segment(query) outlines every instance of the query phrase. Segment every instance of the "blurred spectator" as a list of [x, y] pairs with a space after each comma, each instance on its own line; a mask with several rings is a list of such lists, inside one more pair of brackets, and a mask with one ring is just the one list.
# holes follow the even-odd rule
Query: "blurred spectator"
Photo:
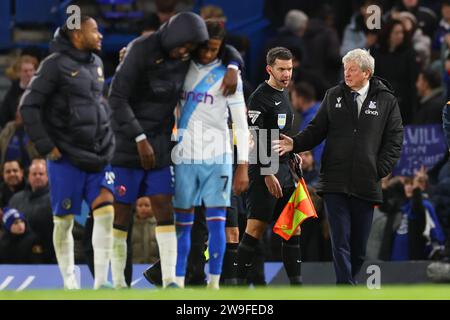
[[35, 73], [38, 67], [38, 60], [34, 57], [25, 55], [20, 57], [16, 63], [17, 67], [17, 71], [18, 79], [13, 80], [11, 86], [7, 92], [0, 107], [0, 128], [3, 128], [6, 124], [6, 123], [15, 119], [16, 113], [20, 98], [31, 79]]
[[408, 12], [401, 12], [398, 16], [399, 20], [403, 23], [405, 30], [412, 42], [413, 49], [414, 49], [417, 55], [417, 61], [421, 67], [426, 67], [430, 63], [431, 51], [431, 38], [424, 34], [420, 28], [418, 28], [417, 21], [414, 15]]
[[442, 226], [446, 231], [450, 230], [450, 211], [447, 209], [450, 208], [450, 176], [449, 153], [447, 153], [445, 157], [440, 161], [431, 169], [427, 172], [429, 177], [429, 190], [430, 200], [433, 204], [435, 208], [436, 213]]
[[207, 5], [200, 8], [200, 16], [205, 20], [212, 20], [220, 22], [224, 24], [226, 23], [227, 19], [221, 7], [213, 5]]
[[[247, 52], [250, 46], [250, 42], [248, 38], [244, 35], [234, 34], [226, 32], [224, 42], [225, 43], [234, 47], [238, 50], [243, 59], [245, 60]], [[213, 5], [207, 5], [200, 8], [200, 16], [205, 20], [216, 21], [222, 24], [226, 23], [227, 19], [221, 7]], [[249, 97], [254, 90], [253, 86], [248, 80], [245, 76], [245, 66], [242, 73], [243, 88], [245, 101], [248, 101]]]
[[443, 109], [443, 118], [442, 116], [443, 123], [444, 133], [446, 137], [447, 141], [447, 145], [449, 148], [450, 151], [450, 105], [448, 101], [447, 103]]
[[308, 25], [305, 33], [303, 37], [306, 54], [304, 61], [303, 66], [319, 75], [331, 86], [337, 84], [341, 67], [340, 44], [338, 36], [335, 30], [328, 26], [324, 20], [317, 18], [308, 19]]
[[308, 16], [317, 15], [323, 2], [324, 1], [298, 0], [265, 0], [264, 11], [265, 16], [271, 23], [273, 28], [277, 29], [283, 26], [284, 18], [289, 11], [294, 9], [304, 11]]
[[0, 187], [0, 208], [7, 206], [12, 196], [16, 193], [24, 189], [25, 185], [24, 176], [24, 172], [22, 167], [18, 160], [7, 160], [3, 165], [3, 181]]
[[315, 164], [315, 159], [312, 152], [310, 151], [300, 152], [300, 156], [302, 160], [302, 164], [301, 167], [303, 172], [303, 176], [306, 183], [314, 188], [316, 188], [318, 180], [319, 172]]
[[53, 216], [50, 198], [46, 162], [44, 159], [35, 159], [32, 163], [29, 169], [28, 182], [25, 189], [15, 194], [11, 199], [8, 206], [16, 209], [24, 214], [32, 229], [37, 235], [44, 248], [44, 259], [45, 263], [54, 263], [56, 262], [52, 239], [53, 231]]
[[371, 261], [372, 260], [378, 260], [381, 246], [383, 240], [384, 234], [387, 218], [385, 213], [380, 210], [377, 205], [374, 210], [372, 225], [367, 244], [366, 255], [367, 260]]
[[[443, 87], [445, 91], [446, 96], [446, 100], [450, 100], [450, 52], [446, 57], [444, 61], [443, 70]], [[437, 70], [441, 70], [442, 69], [438, 67]]]
[[412, 13], [416, 18], [418, 22], [418, 27], [423, 30], [424, 33], [431, 38], [433, 36], [438, 24], [438, 19], [436, 13], [432, 10], [419, 4], [419, 0], [401, 0], [398, 4], [394, 6], [387, 16], [393, 19], [397, 19], [400, 12], [406, 11]]
[[381, 257], [385, 260], [399, 261], [412, 260], [422, 260], [435, 258], [438, 253], [443, 247], [445, 241], [445, 237], [438, 220], [433, 206], [430, 201], [426, 200], [423, 192], [426, 188], [427, 180], [424, 167], [420, 169], [412, 179], [408, 177], [404, 179], [404, 196], [406, 199], [400, 207], [400, 211], [390, 212], [387, 219], [382, 247]]
[[165, 23], [166, 22], [173, 16], [177, 13], [176, 9], [178, 2], [178, 0], [155, 0], [156, 9], [156, 13], [158, 16], [161, 24]]
[[442, 0], [441, 11], [441, 15], [442, 17], [439, 23], [439, 25], [434, 36], [433, 41], [432, 48], [434, 52], [442, 58], [446, 56], [445, 52], [448, 47], [448, 44], [450, 40], [450, 0]]
[[0, 133], [0, 164], [3, 164], [6, 160], [19, 159], [24, 167], [28, 167], [32, 159], [38, 156], [38, 153], [25, 132], [21, 115], [19, 111], [17, 111], [15, 120], [7, 123]]
[[419, 101], [418, 108], [414, 115], [412, 124], [422, 125], [423, 124], [442, 124], [442, 110], [446, 101], [443, 90], [441, 86], [441, 78], [439, 73], [431, 69], [426, 69], [419, 73], [416, 84], [417, 92], [420, 99]]
[[341, 55], [344, 56], [347, 52], [358, 48], [367, 49], [375, 45], [377, 38], [377, 30], [371, 30], [367, 28], [366, 21], [370, 16], [367, 11], [367, 8], [372, 5], [375, 5], [379, 2], [375, 0], [366, 0], [362, 2], [362, 3], [358, 11], [354, 13], [349, 24], [345, 28], [343, 36], [342, 44], [340, 50]]
[[415, 96], [416, 90], [415, 85], [418, 72], [418, 66], [415, 52], [412, 47], [410, 40], [401, 21], [397, 20], [391, 20], [384, 25], [379, 35], [379, 42], [372, 52], [376, 62], [375, 75], [376, 75], [389, 81], [393, 88], [397, 97], [403, 122], [403, 124], [410, 124], [413, 118], [414, 104], [416, 100]]
[[[296, 111], [300, 112], [302, 117], [302, 121], [299, 128], [299, 131], [303, 131], [307, 127], [311, 121], [315, 116], [320, 107], [321, 102], [317, 100], [314, 88], [307, 83], [301, 82], [295, 86], [291, 96], [292, 98], [292, 106]], [[317, 146], [312, 150], [314, 160], [316, 168], [320, 168], [321, 159], [325, 141], [323, 141]]]
[[305, 52], [304, 43], [302, 38], [305, 33], [308, 23], [308, 16], [303, 12], [299, 10], [290, 10], [285, 17], [284, 26], [278, 30], [277, 35], [273, 38], [268, 41], [266, 45], [265, 53], [271, 48], [279, 46], [285, 47], [295, 53], [298, 59], [301, 60], [305, 58]]
[[42, 256], [43, 250], [38, 238], [29, 227], [23, 214], [17, 210], [5, 208], [5, 213], [3, 217], [3, 222], [6, 232], [0, 239], [0, 264], [37, 264], [42, 263]]
[[140, 22], [139, 25], [139, 29], [141, 33], [141, 35], [148, 35], [154, 32], [159, 28], [161, 24], [158, 15], [154, 13], [151, 13], [143, 18]]
[[132, 234], [132, 241], [133, 263], [149, 264], [153, 264], [159, 260], [158, 246], [157, 244], [155, 230], [156, 224], [156, 220], [153, 213], [150, 201], [148, 197], [140, 197], [136, 203], [136, 213], [134, 219]]

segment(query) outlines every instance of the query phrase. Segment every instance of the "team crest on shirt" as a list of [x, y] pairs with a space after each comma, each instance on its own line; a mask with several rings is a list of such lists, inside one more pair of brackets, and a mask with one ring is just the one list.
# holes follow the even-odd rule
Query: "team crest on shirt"
[[285, 114], [278, 114], [278, 120], [277, 122], [279, 129], [283, 129], [285, 127], [286, 123], [287, 115]]
[[207, 76], [207, 77], [205, 81], [206, 83], [210, 85], [211, 84], [215, 83], [216, 75], [211, 73]]
[[71, 200], [70, 198], [67, 198], [62, 201], [62, 205], [63, 209], [68, 210], [70, 209], [72, 205]]
[[363, 112], [368, 115], [377, 116], [379, 116], [379, 114], [377, 110], [376, 103], [375, 101], [370, 101], [369, 104], [368, 109], [367, 109]]
[[335, 106], [335, 108], [341, 108], [342, 107], [341, 104], [342, 97], [337, 97], [337, 102]]

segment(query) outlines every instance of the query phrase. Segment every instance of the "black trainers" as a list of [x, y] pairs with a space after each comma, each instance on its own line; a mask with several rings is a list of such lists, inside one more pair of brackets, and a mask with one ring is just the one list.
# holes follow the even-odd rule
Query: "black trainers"
[[151, 266], [143, 272], [143, 275], [148, 282], [156, 286], [162, 286], [162, 280], [161, 265], [160, 261], [157, 261], [156, 263]]

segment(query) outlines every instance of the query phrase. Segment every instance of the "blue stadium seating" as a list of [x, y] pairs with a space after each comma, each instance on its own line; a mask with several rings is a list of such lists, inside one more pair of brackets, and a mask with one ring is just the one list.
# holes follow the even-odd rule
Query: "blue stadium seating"
[[11, 5], [11, 0], [2, 0], [0, 3], [0, 50], [3, 50], [11, 48], [12, 44], [11, 28], [12, 28]]
[[58, 17], [59, 9], [61, 2], [60, 0], [15, 0], [15, 6], [16, 10], [15, 15], [15, 25], [56, 25]]
[[103, 16], [107, 19], [121, 19], [125, 18], [132, 19], [138, 19], [143, 17], [143, 12], [139, 11], [132, 11], [126, 12], [116, 11], [116, 5], [129, 5], [133, 6], [134, 5], [136, 1], [134, 0], [97, 0], [97, 3], [101, 5], [110, 5], [112, 6], [112, 10], [103, 12]]

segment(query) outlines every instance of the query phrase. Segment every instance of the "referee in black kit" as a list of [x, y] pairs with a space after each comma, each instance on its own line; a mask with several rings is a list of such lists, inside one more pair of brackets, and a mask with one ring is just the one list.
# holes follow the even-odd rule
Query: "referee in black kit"
[[317, 190], [318, 195], [323, 196], [330, 229], [334, 266], [338, 284], [356, 284], [355, 278], [364, 262], [367, 242], [372, 222], [374, 204], [382, 203], [381, 179], [389, 174], [400, 156], [403, 138], [403, 130], [402, 121], [397, 101], [389, 84], [384, 80], [373, 76], [375, 65], [374, 59], [369, 52], [361, 49], [356, 49], [347, 53], [343, 59], [345, 81], [327, 91], [317, 114], [305, 130], [292, 138], [282, 135], [281, 140], [275, 141], [273, 148], [282, 155], [288, 152], [300, 152], [313, 149], [326, 138]]
[[[292, 74], [292, 53], [284, 47], [276, 47], [269, 50], [266, 57], [267, 63], [266, 70], [270, 76], [269, 80], [260, 84], [250, 97], [248, 107], [249, 128], [254, 136], [256, 133], [257, 149], [252, 151], [249, 169], [249, 187], [247, 197], [247, 205], [249, 213], [246, 229], [238, 248], [237, 258], [238, 268], [237, 275], [239, 284], [243, 285], [255, 257], [255, 249], [266, 230], [267, 226], [278, 217], [295, 189], [294, 179], [289, 167], [289, 155], [277, 156], [270, 156], [271, 148], [271, 130], [278, 130], [285, 135], [292, 128], [293, 114], [287, 87], [289, 86]], [[282, 260], [292, 285], [301, 284], [301, 270], [300, 266], [301, 260], [299, 230], [293, 235], [289, 241], [282, 240]]]

